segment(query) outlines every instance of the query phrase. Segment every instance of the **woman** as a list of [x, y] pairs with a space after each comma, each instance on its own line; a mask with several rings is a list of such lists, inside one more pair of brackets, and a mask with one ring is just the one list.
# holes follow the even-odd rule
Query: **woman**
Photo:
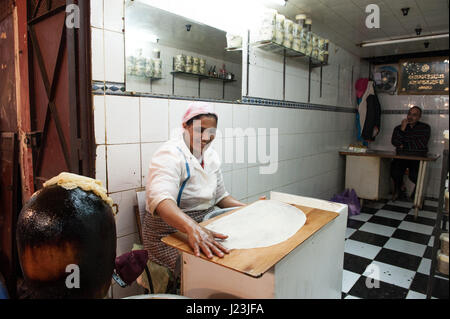
[[177, 231], [187, 234], [188, 242], [197, 257], [202, 251], [208, 258], [212, 258], [213, 254], [222, 257], [229, 251], [217, 241], [228, 237], [226, 235], [213, 232], [199, 225], [205, 215], [213, 210], [215, 205], [221, 208], [236, 207], [246, 205], [232, 198], [225, 188], [220, 166], [220, 160], [215, 150], [209, 147], [214, 139], [217, 126], [218, 117], [210, 104], [198, 102], [191, 104], [185, 113], [182, 120], [183, 134], [178, 138], [166, 142], [154, 155], [150, 164], [146, 192], [147, 213], [145, 214], [143, 227], [144, 247], [149, 253], [150, 260], [166, 267], [174, 273], [179, 251], [161, 242], [161, 238]]

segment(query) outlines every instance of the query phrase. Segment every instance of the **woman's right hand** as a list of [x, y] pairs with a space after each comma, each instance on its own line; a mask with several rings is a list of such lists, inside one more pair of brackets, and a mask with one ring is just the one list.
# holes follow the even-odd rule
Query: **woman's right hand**
[[189, 228], [187, 232], [188, 240], [189, 244], [193, 250], [195, 255], [198, 257], [200, 256], [200, 250], [209, 258], [213, 258], [213, 254], [219, 257], [223, 257], [225, 253], [229, 254], [229, 250], [215, 240], [218, 239], [225, 239], [229, 236], [214, 232], [203, 227], [196, 223], [193, 223]]

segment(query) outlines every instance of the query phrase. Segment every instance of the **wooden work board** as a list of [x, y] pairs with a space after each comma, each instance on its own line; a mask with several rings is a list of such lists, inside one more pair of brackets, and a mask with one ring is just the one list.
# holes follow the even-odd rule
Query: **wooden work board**
[[[338, 213], [323, 210], [299, 205], [291, 204], [304, 212], [306, 216], [306, 221], [303, 227], [295, 234], [287, 240], [278, 244], [267, 247], [247, 249], [238, 249], [232, 250], [222, 258], [215, 256], [211, 259], [207, 258], [204, 254], [201, 253], [201, 258], [220, 265], [254, 277], [260, 277], [294, 249], [320, 229], [338, 216]], [[186, 253], [194, 254], [187, 242], [187, 236], [180, 232], [178, 232], [162, 238], [162, 241], [168, 245]], [[215, 217], [207, 221], [200, 223], [200, 225], [205, 226], [218, 219], [234, 213], [240, 209], [240, 208]]]

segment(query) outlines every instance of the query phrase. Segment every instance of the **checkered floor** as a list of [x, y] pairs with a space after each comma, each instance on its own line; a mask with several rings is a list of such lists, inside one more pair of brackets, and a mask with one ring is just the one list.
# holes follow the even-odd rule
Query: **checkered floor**
[[[431, 261], [432, 247], [434, 238], [431, 234], [435, 223], [437, 201], [425, 200], [423, 210], [419, 211], [419, 218], [415, 221], [411, 202], [397, 201], [393, 202], [389, 201], [380, 202], [365, 202], [360, 215], [349, 217], [347, 227], [346, 236], [342, 293], [342, 298], [349, 299], [355, 298], [370, 299], [384, 298], [393, 299], [425, 299]], [[435, 277], [432, 298], [449, 299], [449, 283], [448, 276], [441, 275]], [[379, 287], [375, 286], [374, 277], [379, 278]]]

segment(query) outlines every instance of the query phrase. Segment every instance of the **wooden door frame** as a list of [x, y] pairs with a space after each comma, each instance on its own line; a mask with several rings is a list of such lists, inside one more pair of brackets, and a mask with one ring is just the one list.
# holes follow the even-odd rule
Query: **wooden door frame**
[[[79, 7], [80, 28], [65, 28], [62, 37], [67, 50], [69, 83], [69, 91], [70, 135], [69, 140], [63, 148], [65, 154], [66, 162], [70, 172], [95, 178], [95, 146], [93, 112], [91, 88], [91, 51], [90, 18], [90, 1], [66, 0], [65, 5], [54, 9], [46, 14], [36, 17], [38, 7], [50, 1], [38, 0], [35, 8], [27, 7], [26, 1], [16, 1], [17, 21], [17, 47], [18, 67], [17, 74], [19, 74], [20, 83], [17, 96], [21, 97], [19, 103], [20, 115], [20, 151], [21, 177], [23, 188], [23, 202], [27, 201], [36, 189], [35, 173], [39, 165], [39, 155], [33, 157], [31, 149], [25, 144], [28, 134], [34, 133], [31, 121], [31, 92], [33, 84], [29, 78], [32, 71], [29, 58], [34, 54], [39, 53], [39, 49], [33, 46], [33, 33], [31, 25], [62, 11], [70, 4], [75, 4]], [[47, 94], [51, 97], [53, 84], [46, 83]], [[51, 104], [47, 113], [55, 112], [55, 106]], [[60, 128], [59, 136], [63, 137]], [[61, 140], [63, 146], [65, 141]]]
[[17, 1], [14, 10], [15, 57], [16, 67], [16, 88], [17, 110], [19, 160], [22, 190], [22, 201], [26, 203], [34, 192], [33, 169], [33, 157], [32, 150], [25, 144], [27, 133], [31, 132], [30, 99], [29, 70], [29, 53], [27, 29], [27, 5], [26, 1]]
[[67, 29], [67, 36], [69, 72], [69, 82], [78, 84], [75, 86], [70, 86], [69, 91], [71, 107], [71, 111], [74, 115], [77, 114], [79, 129], [77, 137], [76, 132], [73, 128], [71, 132], [72, 137], [72, 141], [77, 141], [71, 145], [72, 152], [77, 152], [79, 164], [73, 162], [73, 167], [79, 168], [75, 173], [90, 177], [95, 178], [95, 139], [92, 94], [91, 90], [92, 86], [91, 55], [90, 5], [90, 1], [76, 0], [67, 0], [65, 5], [77, 4], [80, 11], [80, 29]]

